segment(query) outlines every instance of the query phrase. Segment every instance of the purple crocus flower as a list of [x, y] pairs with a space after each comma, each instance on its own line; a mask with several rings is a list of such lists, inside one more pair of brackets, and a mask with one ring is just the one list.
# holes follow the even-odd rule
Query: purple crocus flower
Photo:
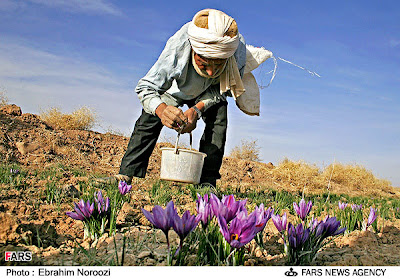
[[108, 196], [106, 199], [104, 199], [101, 191], [96, 192], [98, 193], [95, 192], [94, 197], [95, 195], [95, 201], [97, 204], [98, 213], [100, 214], [107, 213], [109, 208], [109, 202], [110, 200]]
[[209, 199], [208, 194], [205, 194], [203, 199], [200, 194], [197, 194], [198, 199], [197, 199], [196, 203], [197, 215], [199, 220], [201, 220], [203, 227], [206, 228], [209, 222], [213, 217], [214, 216], [211, 205]]
[[353, 204], [351, 205], [353, 212], [355, 212], [362, 209], [362, 204], [358, 205], [357, 204]]
[[288, 237], [289, 245], [294, 249], [302, 247], [302, 245], [306, 242], [309, 237], [310, 233], [310, 228], [304, 229], [302, 223], [298, 224], [295, 228], [291, 223], [289, 223], [287, 233], [288, 231]]
[[142, 207], [142, 212], [145, 216], [154, 226], [154, 227], [162, 230], [166, 236], [168, 248], [169, 248], [169, 243], [168, 232], [169, 230], [172, 226], [173, 219], [175, 214], [177, 214], [174, 208], [174, 206], [173, 201], [170, 201], [167, 205], [164, 211], [161, 206], [156, 205], [152, 210], [152, 214], [144, 209]]
[[272, 216], [271, 217], [274, 224], [278, 231], [282, 233], [282, 232], [286, 230], [287, 222], [287, 216], [286, 211], [282, 217], [278, 214], [272, 214]]
[[376, 209], [372, 207], [370, 207], [370, 211], [367, 223], [367, 227], [368, 227], [376, 220], [377, 216], [377, 209]]
[[318, 221], [319, 220], [313, 217], [309, 224], [309, 227], [311, 232], [315, 230], [320, 222]]
[[20, 171], [17, 169], [12, 169], [11, 167], [10, 172], [12, 174], [19, 174]]
[[127, 194], [132, 188], [132, 185], [128, 185], [127, 182], [120, 180], [118, 186], [119, 192], [123, 195]]
[[237, 248], [242, 247], [251, 241], [256, 235], [255, 231], [256, 215], [248, 216], [246, 219], [246, 214], [243, 210], [234, 218], [228, 227], [226, 219], [222, 215], [218, 216], [218, 221], [220, 228], [220, 230], [225, 239], [232, 247]]
[[172, 226], [174, 230], [178, 235], [180, 238], [180, 242], [179, 247], [176, 253], [182, 248], [183, 242], [183, 241], [190, 232], [198, 226], [199, 220], [195, 215], [191, 215], [189, 211], [187, 211], [182, 215], [182, 219], [176, 212], [174, 212], [172, 220]]
[[80, 220], [82, 221], [86, 219], [88, 219], [92, 216], [94, 209], [94, 203], [90, 204], [90, 201], [85, 202], [82, 198], [78, 203], [74, 203], [74, 208], [75, 212], [66, 212], [66, 215], [76, 220]]
[[312, 206], [312, 201], [310, 201], [306, 204], [305, 200], [303, 199], [302, 198], [298, 206], [296, 202], [293, 202], [293, 206], [295, 211], [300, 218], [300, 219], [304, 221], [307, 216], [311, 210]]
[[253, 214], [254, 215], [256, 216], [255, 231], [256, 234], [263, 230], [265, 228], [266, 224], [271, 217], [272, 214], [274, 210], [271, 207], [266, 210], [265, 211], [263, 203], [259, 205], [261, 206], [259, 207], [256, 206], [255, 210], [249, 215], [250, 218]]
[[329, 214], [324, 220], [319, 223], [316, 229], [316, 236], [320, 236], [323, 238], [338, 235], [344, 232], [346, 229], [345, 227], [340, 229], [339, 229], [341, 222], [337, 221], [336, 217], [329, 217]]
[[211, 207], [213, 212], [215, 216], [223, 216], [223, 217], [226, 221], [228, 223], [236, 216], [238, 212], [242, 211], [246, 211], [245, 207], [247, 200], [236, 201], [233, 195], [225, 196], [225, 194], [221, 200], [221, 201], [213, 194], [211, 194], [210, 199]]
[[348, 204], [343, 202], [343, 203], [339, 201], [338, 204], [338, 206], [340, 210], [344, 210], [348, 205]]

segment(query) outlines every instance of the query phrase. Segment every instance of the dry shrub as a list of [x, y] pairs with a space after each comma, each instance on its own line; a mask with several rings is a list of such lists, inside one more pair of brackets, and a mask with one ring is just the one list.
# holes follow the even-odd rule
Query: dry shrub
[[257, 140], [248, 141], [246, 140], [242, 140], [240, 145], [234, 147], [231, 152], [230, 155], [231, 158], [246, 160], [251, 161], [259, 162], [261, 161], [260, 154], [260, 148], [257, 143]]
[[372, 173], [361, 166], [355, 165], [345, 165], [338, 163], [332, 164], [328, 166], [322, 171], [315, 165], [310, 165], [302, 161], [295, 162], [285, 158], [278, 166], [268, 171], [272, 178], [288, 190], [302, 191], [303, 189], [307, 192], [319, 192], [330, 191], [336, 193], [345, 193], [351, 195], [355, 194], [376, 195], [381, 195], [387, 193], [392, 193], [396, 192], [392, 186], [390, 181], [376, 178]]
[[291, 190], [301, 190], [305, 187], [320, 188], [324, 186], [319, 180], [320, 171], [318, 167], [314, 165], [310, 165], [302, 161], [293, 162], [286, 158], [278, 164], [278, 166], [270, 170], [271, 175], [272, 175], [274, 180], [278, 181], [285, 184], [289, 184], [293, 189]]
[[2, 107], [8, 104], [9, 101], [4, 92], [0, 92], [0, 107]]
[[60, 109], [55, 107], [51, 108], [46, 111], [41, 113], [40, 116], [41, 119], [53, 127], [57, 129], [72, 130], [89, 130], [95, 126], [96, 122], [96, 113], [91, 109], [84, 106], [78, 109], [77, 109], [70, 114], [63, 114]]
[[327, 166], [321, 175], [323, 179], [327, 180], [331, 179], [331, 182], [345, 186], [350, 191], [362, 191], [367, 193], [372, 192], [377, 190], [381, 190], [386, 192], [392, 189], [390, 181], [383, 179], [379, 179], [374, 176], [372, 172], [366, 169], [365, 167], [357, 165], [345, 165], [338, 163]]

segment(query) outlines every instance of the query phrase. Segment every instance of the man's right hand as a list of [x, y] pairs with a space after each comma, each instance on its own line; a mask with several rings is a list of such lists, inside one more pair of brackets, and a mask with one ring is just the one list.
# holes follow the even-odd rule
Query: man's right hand
[[156, 115], [160, 118], [163, 125], [174, 130], [179, 131], [181, 127], [187, 123], [188, 121], [187, 117], [184, 114], [182, 110], [173, 106], [169, 106], [164, 103], [162, 103], [157, 107], [156, 111]]

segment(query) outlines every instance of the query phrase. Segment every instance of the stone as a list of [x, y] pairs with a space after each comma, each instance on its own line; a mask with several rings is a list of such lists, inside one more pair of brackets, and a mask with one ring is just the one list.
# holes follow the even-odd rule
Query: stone
[[141, 251], [137, 257], [139, 259], [146, 258], [144, 257], [149, 257], [153, 254], [149, 251], [142, 251], [142, 253]]
[[354, 255], [350, 254], [345, 254], [343, 257], [343, 262], [347, 264], [344, 265], [352, 266], [356, 266], [358, 265], [358, 261], [356, 257]]
[[144, 265], [149, 266], [155, 266], [157, 263], [158, 262], [154, 259], [150, 258], [146, 258], [144, 262]]
[[32, 152], [38, 149], [39, 147], [39, 145], [35, 143], [20, 142], [16, 142], [15, 144], [19, 152], [23, 155], [27, 154], [28, 153]]
[[14, 104], [10, 104], [12, 105], [6, 105], [0, 108], [0, 113], [6, 114], [14, 116], [20, 116], [22, 115], [22, 111], [20, 107], [19, 107]]
[[72, 184], [69, 184], [62, 186], [62, 190], [64, 195], [68, 197], [79, 197], [80, 193], [78, 189], [73, 185]]
[[117, 217], [116, 223], [119, 225], [123, 224], [127, 222], [134, 222], [135, 218], [136, 215], [137, 217], [137, 213], [136, 211], [129, 203], [125, 202], [122, 207]]
[[259, 249], [258, 248], [255, 252], [255, 256], [258, 258], [262, 257], [263, 256], [263, 252]]
[[244, 266], [254, 266], [256, 263], [257, 262], [253, 259], [248, 259], [248, 260], [244, 262]]
[[8, 213], [0, 212], [0, 225], [1, 223], [0, 230], [0, 243], [4, 244], [9, 241], [14, 241], [20, 238], [19, 237], [19, 236], [16, 231], [17, 231], [18, 226], [17, 219]]
[[126, 254], [125, 256], [123, 265], [126, 266], [135, 266], [137, 264], [137, 260], [135, 256], [131, 254]]

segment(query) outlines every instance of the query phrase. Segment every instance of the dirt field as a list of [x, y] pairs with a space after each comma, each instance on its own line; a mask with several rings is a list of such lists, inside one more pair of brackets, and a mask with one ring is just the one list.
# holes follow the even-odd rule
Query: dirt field
[[[130, 203], [124, 205], [118, 217], [119, 231], [115, 238], [105, 235], [94, 243], [83, 239], [83, 227], [81, 223], [66, 216], [65, 211], [71, 210], [71, 202], [49, 203], [46, 188], [54, 178], [49, 171], [47, 176], [37, 174], [53, 168], [58, 170], [56, 184], [57, 190], [64, 200], [76, 201], [82, 191], [81, 186], [91, 180], [97, 175], [117, 174], [120, 161], [123, 155], [129, 139], [121, 136], [76, 130], [55, 130], [35, 115], [21, 112], [20, 108], [11, 105], [3, 108], [0, 114], [0, 159], [6, 164], [17, 164], [27, 172], [23, 187], [14, 187], [9, 183], [0, 183], [0, 256], [4, 265], [4, 251], [21, 250], [31, 250], [34, 256], [33, 261], [28, 264], [41, 265], [104, 264], [117, 253], [121, 259], [123, 236], [127, 237], [124, 265], [165, 265], [166, 242], [162, 233], [153, 230], [140, 211], [141, 208], [152, 209], [151, 198], [149, 192], [154, 182], [158, 180], [161, 152], [159, 148], [168, 144], [158, 144], [151, 157], [147, 178], [134, 181]], [[320, 253], [315, 263], [317, 265], [400, 265], [400, 220], [386, 221], [382, 232], [355, 231], [345, 236], [340, 236], [326, 249]], [[274, 168], [273, 163], [268, 164], [224, 158], [222, 169], [222, 178], [218, 185], [222, 189], [233, 187], [242, 192], [263, 188], [271, 188], [298, 191], [298, 187], [276, 180], [269, 170]], [[276, 230], [270, 220], [265, 231], [267, 241], [265, 250], [261, 250], [254, 245], [250, 245], [246, 265], [281, 265], [285, 264]], [[184, 185], [172, 184], [176, 191], [185, 193], [176, 202], [181, 209], [189, 209], [194, 213], [195, 204]], [[399, 190], [391, 187], [379, 190], [382, 196], [399, 198]], [[332, 192], [339, 195], [347, 190], [339, 184], [332, 184]], [[76, 253], [84, 248], [92, 254]], [[75, 169], [81, 169], [86, 175], [78, 174]], [[173, 241], [177, 241], [176, 235], [170, 231]], [[354, 195], [363, 195], [363, 189], [358, 193], [353, 191]], [[306, 190], [312, 192], [312, 187]], [[317, 192], [322, 189], [313, 189]]]

